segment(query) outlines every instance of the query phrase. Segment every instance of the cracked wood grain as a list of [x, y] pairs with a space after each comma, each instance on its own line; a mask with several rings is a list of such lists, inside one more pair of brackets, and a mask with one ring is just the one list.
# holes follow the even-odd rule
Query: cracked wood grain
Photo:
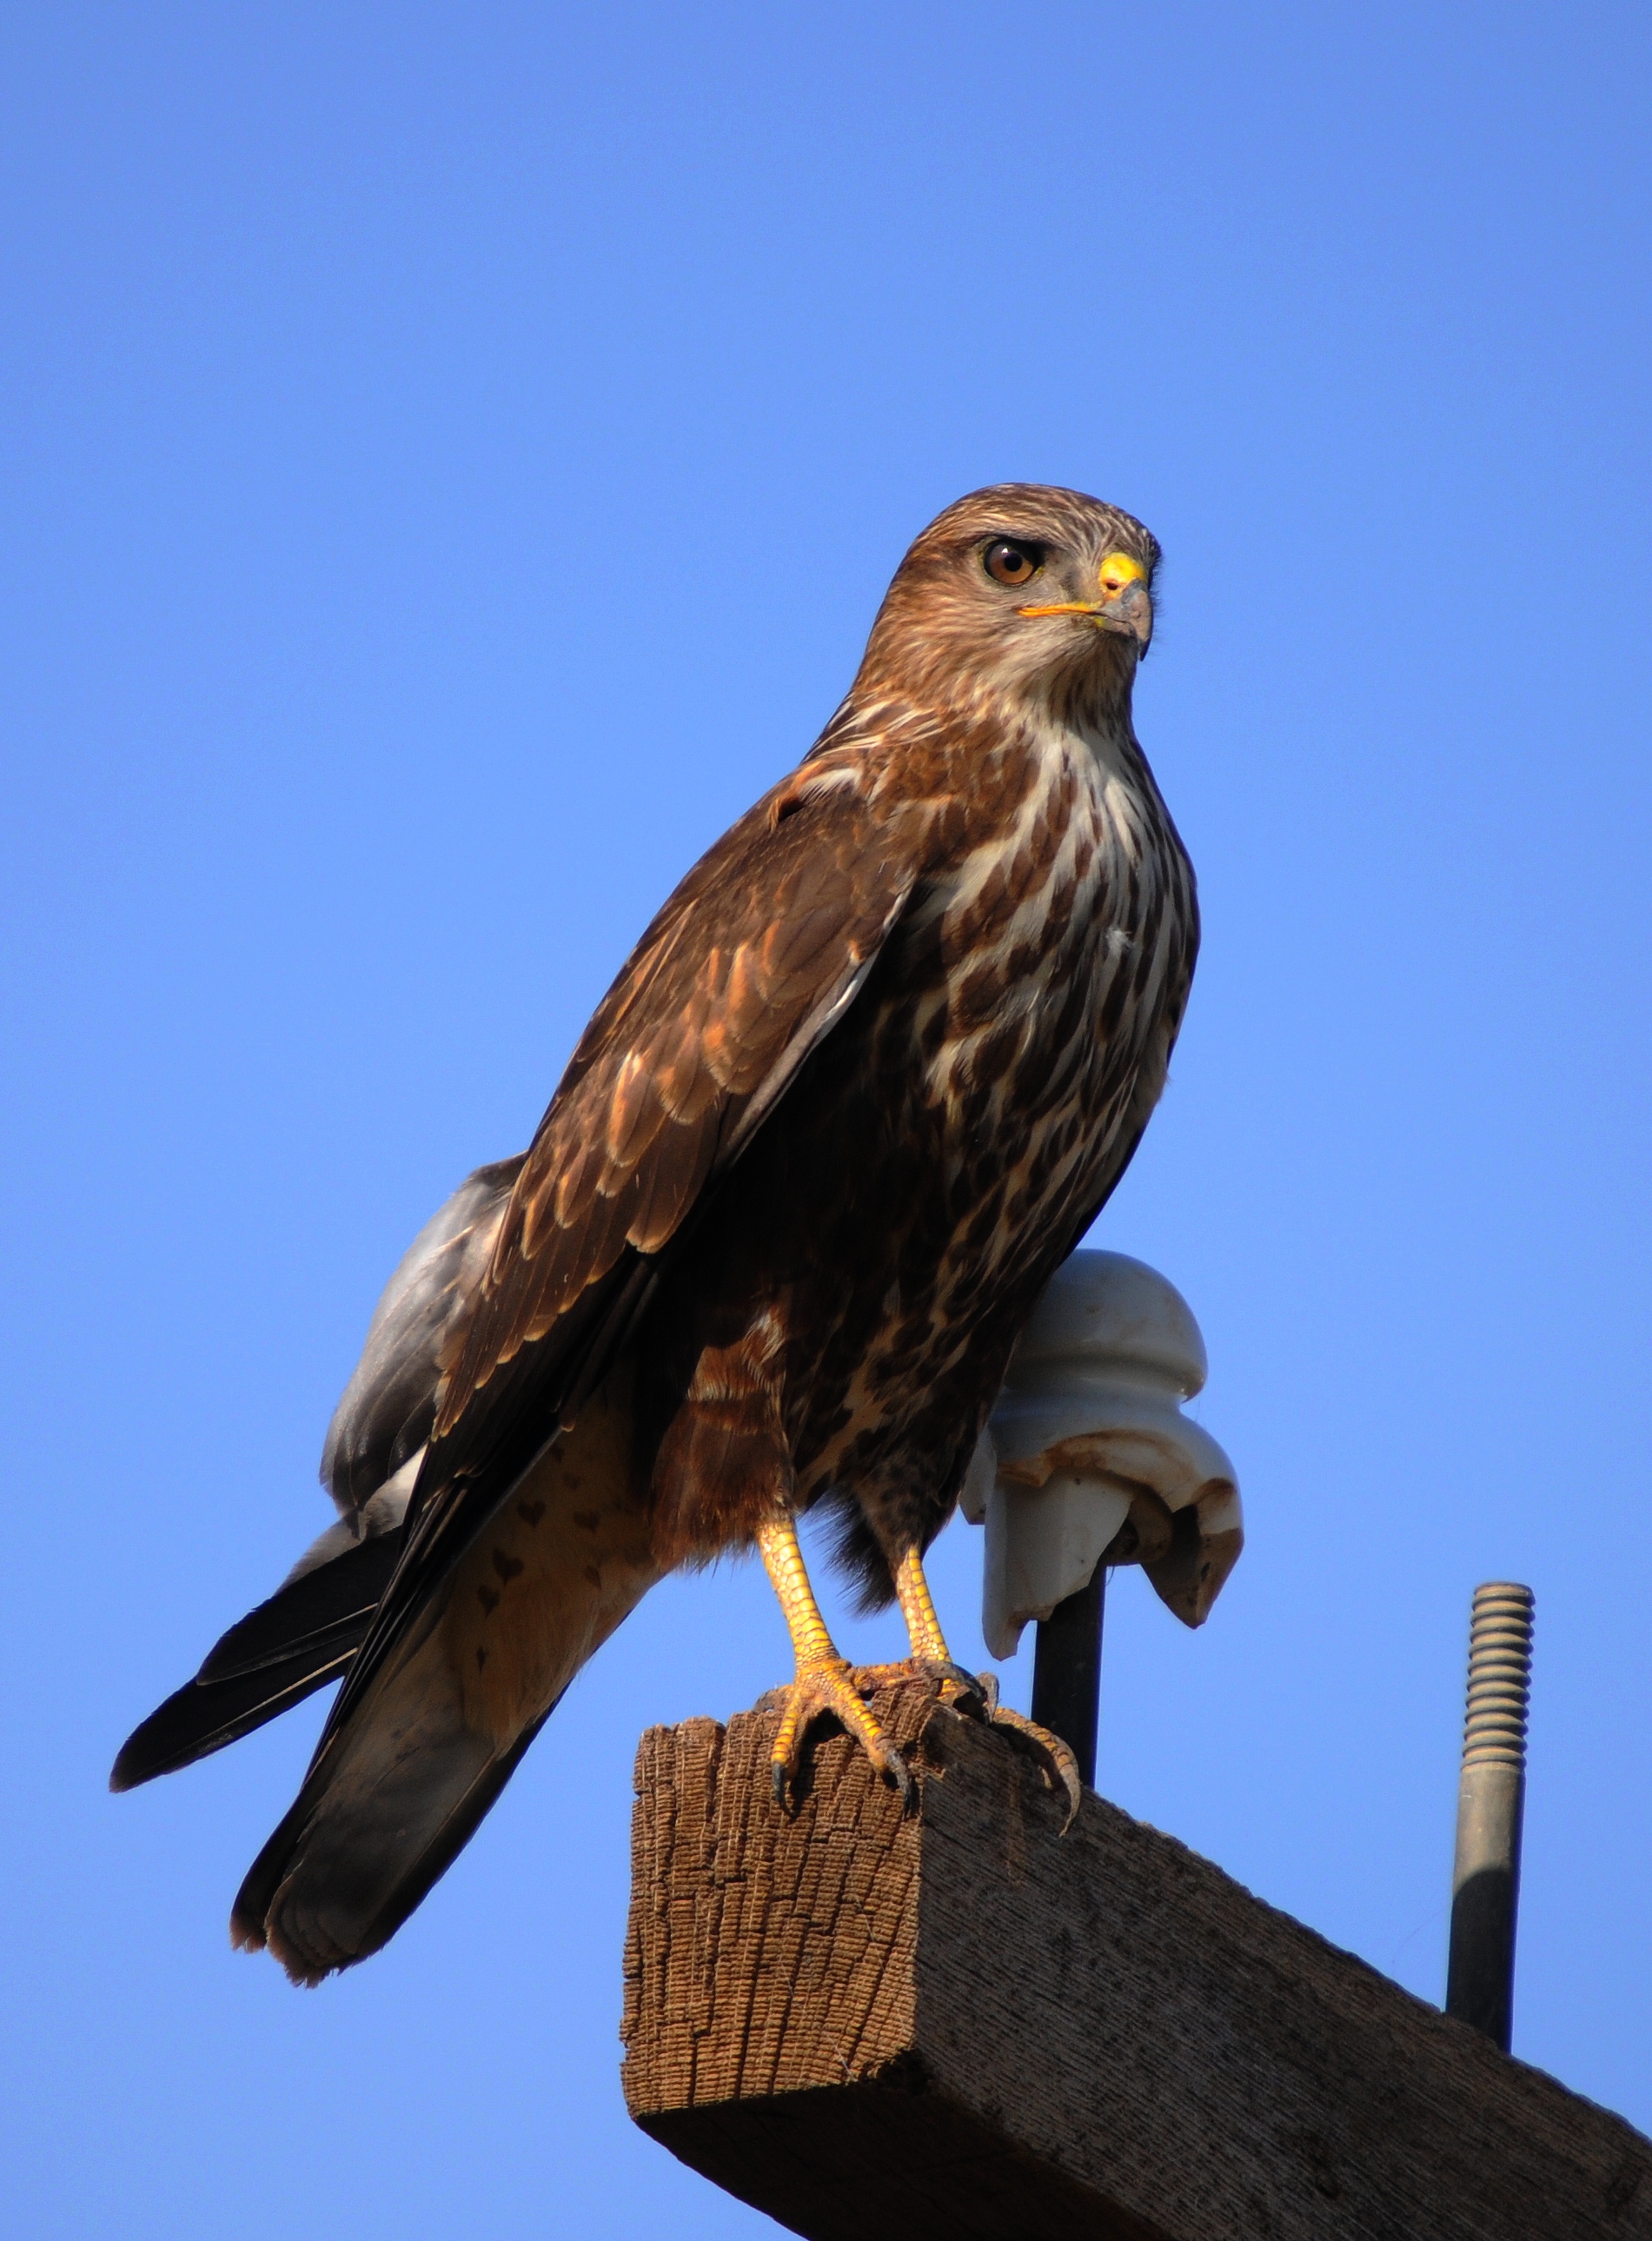
[[1089, 1793], [1070, 1834], [1025, 1749], [912, 1686], [884, 1692], [874, 1709], [911, 1764], [919, 1803], [911, 1816], [842, 1735], [820, 1738], [796, 1810], [777, 1811], [768, 1784], [771, 1711], [648, 1731], [638, 1750], [631, 1910], [626, 1956], [623, 2090], [636, 2122], [699, 2171], [813, 2241], [1652, 2241], [1652, 2145], [1620, 2119], [1521, 2064], [1250, 1894], [1182, 1846]]

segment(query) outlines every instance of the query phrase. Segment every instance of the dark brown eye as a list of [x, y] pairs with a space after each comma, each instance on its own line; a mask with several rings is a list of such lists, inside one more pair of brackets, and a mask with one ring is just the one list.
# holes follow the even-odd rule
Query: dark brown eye
[[1037, 548], [1019, 542], [1005, 539], [994, 542], [983, 553], [983, 565], [988, 574], [996, 582], [1009, 586], [1020, 586], [1029, 582], [1039, 572], [1042, 557]]

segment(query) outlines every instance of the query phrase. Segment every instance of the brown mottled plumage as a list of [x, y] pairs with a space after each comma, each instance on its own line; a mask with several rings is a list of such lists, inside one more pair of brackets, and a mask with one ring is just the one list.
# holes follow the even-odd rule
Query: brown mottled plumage
[[438, 1406], [407, 1515], [404, 1547], [332, 1713], [301, 1796], [246, 1880], [234, 1928], [309, 1981], [381, 1945], [463, 1843], [576, 1668], [663, 1570], [758, 1542], [786, 1602], [800, 1660], [792, 1752], [813, 1709], [836, 1709], [895, 1774], [785, 1555], [792, 1515], [828, 1502], [870, 1602], [900, 1592], [918, 1657], [946, 1665], [917, 1559], [947, 1518], [1014, 1341], [1042, 1287], [1114, 1188], [1162, 1090], [1198, 941], [1193, 875], [1130, 726], [1130, 684], [1150, 626], [1155, 540], [1131, 518], [1073, 492], [1007, 485], [960, 500], [918, 539], [890, 586], [850, 693], [809, 756], [708, 852], [647, 929], [581, 1040], [502, 1211], [486, 1271], [444, 1333]]

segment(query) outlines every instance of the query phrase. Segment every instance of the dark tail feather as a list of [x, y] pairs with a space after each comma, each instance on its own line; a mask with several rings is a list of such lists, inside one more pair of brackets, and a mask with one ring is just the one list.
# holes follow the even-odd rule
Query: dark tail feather
[[250, 1732], [342, 1675], [356, 1654], [400, 1554], [403, 1535], [400, 1528], [364, 1541], [291, 1582], [231, 1628], [214, 1647], [194, 1678], [148, 1716], [123, 1745], [111, 1772], [110, 1789], [120, 1792], [192, 1763]]
[[267, 1947], [296, 1982], [313, 1983], [381, 1948], [459, 1854], [570, 1682], [659, 1575], [638, 1482], [629, 1368], [592, 1395], [572, 1428], [546, 1450], [518, 1491], [446, 1576], [426, 1585], [407, 1622], [359, 1693], [324, 1734], [296, 1801], [249, 1872], [231, 1913], [231, 1941], [248, 1950]]
[[[231, 1914], [231, 1943], [249, 1951], [268, 1944], [294, 1982], [314, 1986], [334, 1970], [351, 1965], [381, 1949], [445, 1874], [499, 1796], [555, 1705], [530, 1723], [509, 1749], [497, 1755], [478, 1748], [474, 1738], [447, 1737], [448, 1748], [426, 1751], [415, 1794], [396, 1797], [403, 1810], [392, 1831], [369, 1826], [358, 1844], [336, 1852], [322, 1839], [330, 1874], [320, 1907], [293, 1892], [326, 1790], [326, 1775], [307, 1784], [244, 1878]], [[350, 1925], [342, 1942], [336, 1924], [342, 1920]], [[440, 1801], [430, 1813], [432, 1787]]]

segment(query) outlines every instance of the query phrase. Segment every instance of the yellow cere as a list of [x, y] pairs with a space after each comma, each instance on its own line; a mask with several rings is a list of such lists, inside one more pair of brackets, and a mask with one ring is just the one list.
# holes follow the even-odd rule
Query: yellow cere
[[1147, 572], [1141, 563], [1129, 554], [1116, 552], [1107, 556], [1101, 565], [1099, 580], [1104, 593], [1109, 599], [1116, 598], [1131, 582], [1145, 580]]

